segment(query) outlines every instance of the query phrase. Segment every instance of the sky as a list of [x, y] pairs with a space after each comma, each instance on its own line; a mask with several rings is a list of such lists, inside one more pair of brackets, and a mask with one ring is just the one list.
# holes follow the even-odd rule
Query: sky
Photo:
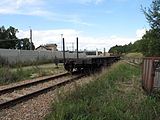
[[146, 19], [141, 9], [141, 6], [145, 7], [149, 7], [152, 1], [153, 0], [0, 0], [0, 20], [1, 26], [5, 26], [5, 28], [12, 26], [18, 29], [19, 31], [17, 34], [18, 38], [29, 38], [30, 34], [29, 30], [32, 29], [33, 31], [33, 42], [37, 48], [39, 45], [52, 44], [58, 44], [58, 50], [62, 50], [62, 37], [65, 39], [66, 49], [70, 50], [75, 49], [76, 43], [76, 37], [80, 38], [79, 39], [79, 49], [84, 50], [96, 50], [96, 48], [102, 52], [104, 48], [108, 51], [112, 46], [117, 45], [122, 45], [127, 44], [131, 42], [133, 43], [138, 40], [144, 35], [146, 30], [150, 28]]

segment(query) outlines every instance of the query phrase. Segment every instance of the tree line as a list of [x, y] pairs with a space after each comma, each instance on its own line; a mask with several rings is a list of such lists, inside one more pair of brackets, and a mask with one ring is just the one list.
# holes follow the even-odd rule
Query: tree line
[[7, 49], [17, 49], [26, 50], [30, 50], [32, 48], [33, 51], [35, 48], [33, 41], [32, 43], [31, 43], [28, 38], [18, 39], [16, 35], [16, 34], [18, 31], [19, 30], [11, 26], [8, 28], [7, 29], [3, 26], [1, 27], [0, 28], [0, 48]]
[[109, 52], [112, 53], [120, 54], [125, 53], [135, 52], [139, 52], [143, 53], [144, 56], [149, 57], [160, 57], [160, 0], [153, 0], [149, 8], [144, 7], [146, 8], [141, 7], [144, 14], [151, 28], [147, 31], [146, 32], [143, 36], [141, 40], [138, 40], [132, 44], [133, 43], [129, 43], [128, 45], [117, 45], [110, 48]]

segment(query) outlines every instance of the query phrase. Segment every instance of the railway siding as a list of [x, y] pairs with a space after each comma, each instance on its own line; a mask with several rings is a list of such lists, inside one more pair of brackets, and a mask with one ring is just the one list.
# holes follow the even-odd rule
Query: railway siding
[[68, 73], [63, 73], [65, 74], [62, 74], [58, 76], [53, 76], [49, 78], [40, 80], [35, 82], [33, 82], [26, 84], [19, 85], [11, 88], [0, 90], [2, 91], [0, 97], [1, 98], [0, 101], [1, 102], [0, 105], [0, 109], [2, 109], [6, 107], [9, 107], [18, 103], [26, 99], [28, 100], [28, 98], [32, 98], [32, 96], [35, 96], [51, 89], [54, 88], [64, 85], [68, 83], [73, 80], [80, 78], [78, 77], [69, 78], [71, 77]]
[[43, 120], [45, 115], [49, 113], [50, 107], [51, 102], [52, 102], [58, 99], [60, 93], [61, 94], [67, 94], [67, 93], [72, 91], [76, 89], [78, 87], [76, 86], [82, 85], [89, 82], [95, 80], [90, 76], [82, 78], [70, 83], [71, 84], [67, 84], [64, 86], [54, 90], [55, 91], [50, 91], [44, 94], [42, 94], [38, 96], [26, 101], [22, 103], [17, 104], [17, 105], [10, 108], [1, 110], [0, 113], [0, 118], [1, 120], [14, 119], [19, 119], [32, 120], [30, 119], [39, 120]]

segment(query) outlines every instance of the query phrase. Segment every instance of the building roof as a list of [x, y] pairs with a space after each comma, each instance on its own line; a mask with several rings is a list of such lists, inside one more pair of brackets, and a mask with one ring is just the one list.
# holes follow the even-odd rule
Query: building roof
[[56, 46], [57, 48], [57, 44], [48, 44], [46, 45], [41, 45], [35, 49], [37, 50], [39, 48], [43, 48], [47, 50], [51, 50], [53, 49], [47, 47], [52, 47]]
[[50, 47], [57, 46], [57, 44], [48, 44], [44, 45], [44, 47]]

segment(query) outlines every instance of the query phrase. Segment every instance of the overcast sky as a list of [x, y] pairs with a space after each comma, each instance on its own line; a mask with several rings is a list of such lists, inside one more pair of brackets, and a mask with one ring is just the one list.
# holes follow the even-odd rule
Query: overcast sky
[[33, 31], [33, 41], [36, 47], [42, 45], [51, 43], [55, 43], [58, 45], [58, 49], [61, 50], [61, 42], [62, 44], [61, 36], [62, 33], [66, 41], [67, 49], [72, 50], [72, 44], [75, 44], [76, 37], [79, 37], [79, 43], [80, 49], [95, 50], [97, 47], [100, 51], [105, 47], [107, 51], [111, 47], [115, 45], [124, 45], [142, 38], [142, 36], [149, 27], [144, 15], [141, 10], [141, 5], [148, 8], [153, 0], [0, 0], [0, 20], [1, 26], [3, 25], [7, 28], [10, 26], [17, 28], [20, 32], [16, 35], [20, 38], [29, 37], [29, 29], [31, 28]]

